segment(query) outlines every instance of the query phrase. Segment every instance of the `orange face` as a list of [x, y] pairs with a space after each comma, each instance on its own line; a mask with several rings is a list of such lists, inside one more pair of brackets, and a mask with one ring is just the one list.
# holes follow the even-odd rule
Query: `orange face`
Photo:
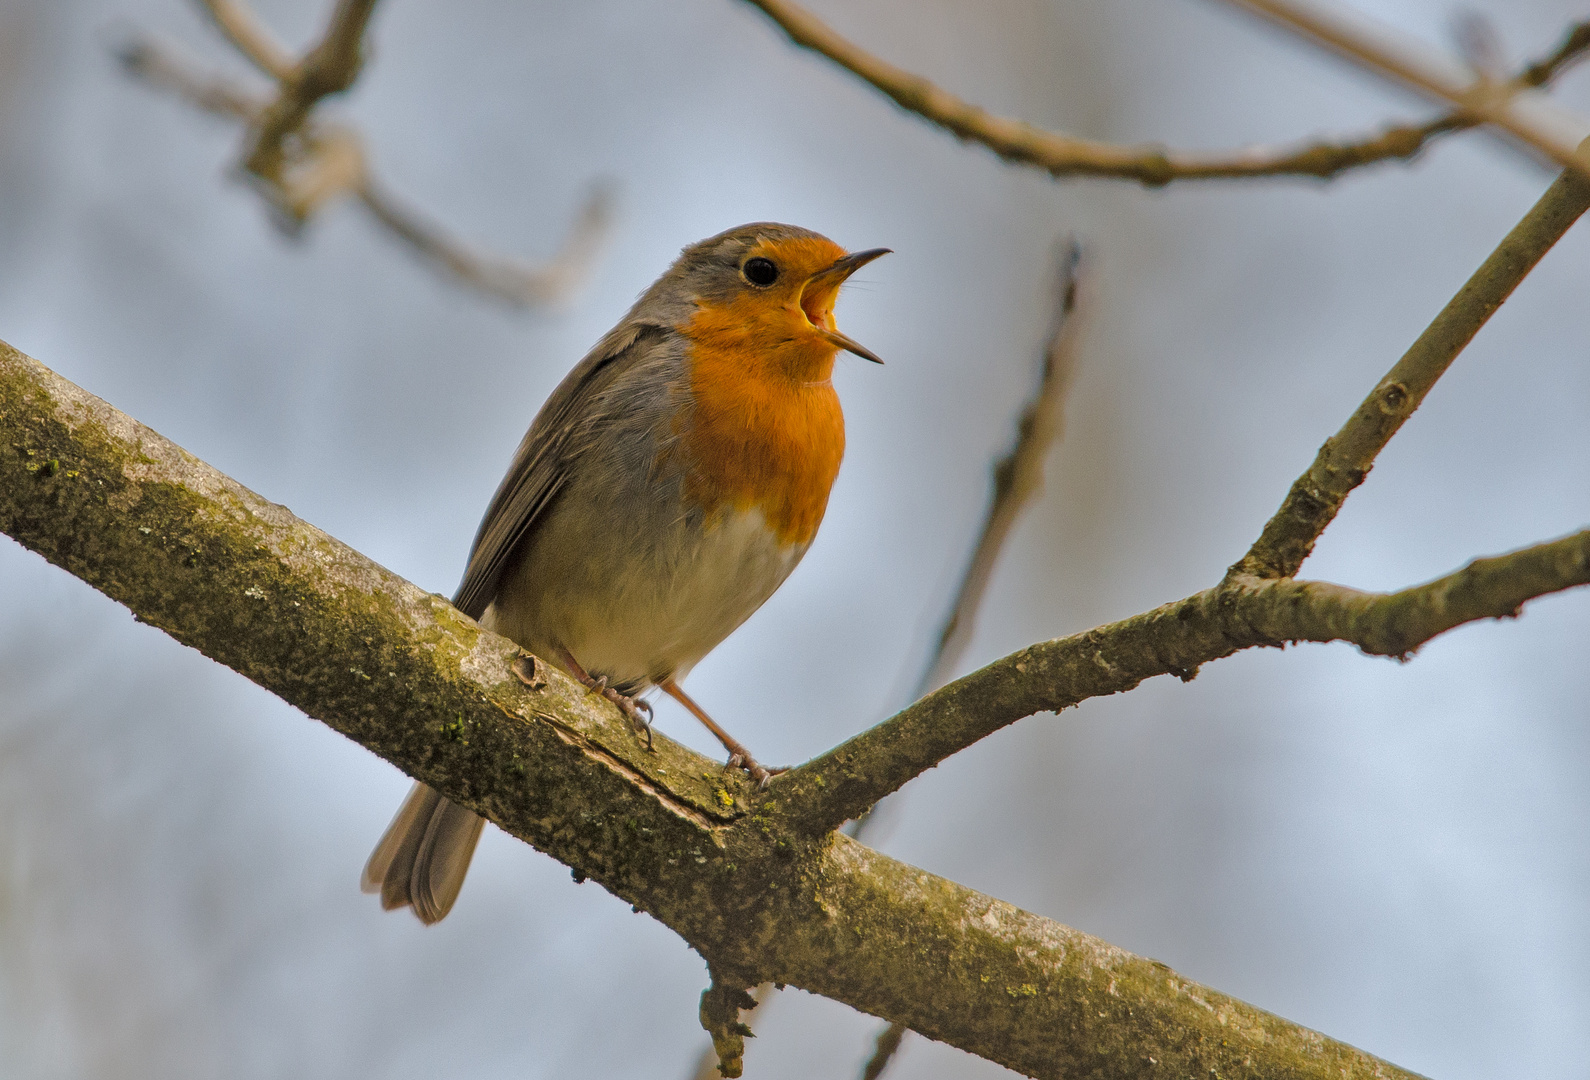
[[725, 300], [702, 301], [695, 315], [681, 330], [699, 345], [735, 349], [748, 366], [802, 381], [820, 381], [828, 379], [837, 350], [846, 349], [874, 361], [878, 358], [837, 331], [832, 311], [841, 286], [853, 271], [885, 253], [882, 248], [850, 255], [837, 245], [819, 236], [761, 241], [740, 256], [740, 288]]
[[760, 241], [746, 252], [739, 263], [743, 286], [723, 301], [704, 301], [679, 331], [690, 340], [690, 388], [694, 406], [679, 433], [692, 462], [686, 493], [712, 516], [726, 509], [759, 509], [781, 543], [809, 543], [818, 528], [844, 449], [843, 417], [830, 380], [837, 352], [842, 348], [876, 360], [869, 352], [836, 331], [832, 310], [841, 285], [855, 269], [884, 253], [880, 250], [848, 256], [841, 247], [820, 237]]

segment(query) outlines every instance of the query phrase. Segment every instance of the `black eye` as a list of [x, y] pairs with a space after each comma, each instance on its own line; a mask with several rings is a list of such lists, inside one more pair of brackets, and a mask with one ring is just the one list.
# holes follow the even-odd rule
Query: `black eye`
[[757, 257], [749, 260], [742, 266], [742, 273], [746, 280], [756, 286], [765, 287], [774, 283], [780, 274], [776, 265], [767, 258]]

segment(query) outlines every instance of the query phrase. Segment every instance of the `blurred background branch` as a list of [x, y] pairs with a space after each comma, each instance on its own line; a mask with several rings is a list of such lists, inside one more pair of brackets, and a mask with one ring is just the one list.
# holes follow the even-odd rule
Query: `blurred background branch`
[[[321, 41], [285, 73], [274, 65], [266, 71], [280, 83], [276, 98], [252, 122], [254, 143], [244, 158], [244, 167], [276, 189], [284, 187], [281, 171], [289, 155], [284, 143], [301, 129], [320, 99], [349, 90], [357, 79], [364, 62], [364, 37], [377, 0], [338, 0], [329, 24]], [[204, 0], [222, 29], [229, 32], [248, 26], [257, 39], [264, 36], [263, 27], [252, 25], [252, 20], [227, 19], [215, 14], [217, 4], [232, 9], [231, 0]], [[257, 40], [239, 47], [247, 56], [266, 55], [279, 62], [279, 55], [269, 51], [261, 53]]]
[[1590, 164], [1576, 153], [1580, 143], [1590, 132], [1590, 124], [1529, 93], [1529, 87], [1518, 79], [1498, 81], [1490, 70], [1469, 68], [1417, 40], [1339, 6], [1327, 6], [1303, 0], [1223, 0], [1227, 3], [1250, 11], [1299, 36], [1352, 61], [1364, 69], [1455, 108], [1458, 115], [1496, 127], [1539, 155], [1590, 178]]
[[[1172, 181], [1297, 176], [1331, 179], [1347, 170], [1387, 160], [1412, 158], [1432, 139], [1488, 121], [1503, 122], [1510, 114], [1501, 106], [1488, 105], [1477, 115], [1468, 97], [1446, 99], [1463, 105], [1459, 111], [1419, 125], [1394, 125], [1374, 135], [1345, 140], [1322, 140], [1291, 147], [1252, 147], [1223, 153], [1178, 151], [1155, 146], [1130, 147], [1069, 136], [996, 115], [955, 96], [926, 79], [888, 63], [844, 38], [821, 20], [791, 0], [745, 0], [765, 13], [797, 46], [816, 52], [873, 86], [903, 108], [969, 142], [981, 144], [1005, 160], [1041, 168], [1056, 177], [1095, 176], [1131, 179], [1155, 187]], [[1547, 58], [1529, 65], [1507, 88], [1542, 87], [1590, 46], [1590, 23], [1573, 27], [1562, 46]]]
[[297, 62], [248, 7], [234, 0], [202, 0], [215, 23], [236, 49], [279, 84], [274, 98], [224, 76], [207, 73], [169, 45], [141, 37], [124, 42], [116, 52], [125, 70], [142, 81], [170, 92], [204, 111], [242, 122], [251, 135], [240, 168], [266, 200], [279, 227], [293, 236], [322, 208], [343, 195], [354, 197], [385, 230], [430, 264], [475, 290], [520, 306], [554, 304], [568, 297], [586, 281], [610, 227], [614, 195], [611, 183], [593, 184], [558, 253], [541, 265], [477, 250], [405, 202], [372, 173], [362, 138], [353, 126], [316, 117], [315, 106], [325, 97], [351, 88], [363, 65], [363, 38], [376, 0], [340, 0], [322, 41]]

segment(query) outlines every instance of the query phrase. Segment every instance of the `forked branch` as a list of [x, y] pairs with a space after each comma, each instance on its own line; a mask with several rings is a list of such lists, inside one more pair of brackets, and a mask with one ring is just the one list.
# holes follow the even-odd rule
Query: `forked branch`
[[1458, 116], [1494, 126], [1543, 156], [1590, 179], [1590, 162], [1578, 156], [1576, 149], [1588, 133], [1585, 121], [1561, 112], [1532, 96], [1517, 82], [1497, 82], [1484, 72], [1475, 72], [1409, 38], [1393, 33], [1390, 28], [1307, 0], [1225, 0], [1230, 4], [1249, 10], [1356, 63], [1367, 70], [1454, 108]]
[[1089, 699], [1129, 691], [1150, 677], [1171, 674], [1190, 681], [1202, 665], [1252, 647], [1279, 647], [1298, 642], [1348, 641], [1370, 654], [1406, 657], [1433, 637], [1470, 621], [1516, 617], [1526, 601], [1590, 582], [1590, 530], [1505, 555], [1478, 560], [1446, 577], [1396, 593], [1366, 593], [1329, 583], [1241, 576], [1144, 614], [1061, 639], [1035, 644], [950, 684], [883, 723], [774, 780], [769, 792], [789, 828], [816, 835], [864, 812], [874, 802], [945, 759], [1015, 721], [1039, 712], [1063, 710]]
[[1590, 206], [1590, 181], [1565, 171], [1497, 247], [1355, 411], [1337, 434], [1323, 444], [1311, 466], [1296, 482], [1251, 549], [1230, 571], [1233, 576], [1286, 577], [1296, 573], [1351, 491], [1364, 481], [1378, 454], [1419, 405], [1441, 375], [1538, 262]]
[[[517, 305], [550, 304], [566, 298], [586, 280], [609, 228], [613, 199], [609, 185], [594, 185], [559, 251], [542, 265], [476, 250], [407, 204], [372, 173], [360, 134], [349, 126], [309, 116], [292, 137], [293, 154], [271, 180], [259, 184], [282, 224], [294, 231], [336, 196], [351, 195], [388, 231], [424, 259], [477, 290]], [[127, 72], [208, 112], [255, 127], [270, 108], [270, 99], [232, 79], [202, 72], [170, 47], [148, 40], [133, 40], [119, 49], [119, 58]], [[264, 68], [287, 55], [245, 7], [227, 0], [207, 0], [207, 5], [234, 44]]]
[[[792, 828], [815, 835], [836, 828], [932, 766], [1020, 718], [1131, 689], [1147, 678], [1170, 673], [1189, 680], [1201, 665], [1245, 648], [1309, 641], [1347, 640], [1369, 651], [1401, 655], [1464, 621], [1514, 615], [1524, 600], [1584, 583], [1583, 566], [1562, 553], [1584, 541], [1573, 538], [1485, 563], [1487, 574], [1467, 570], [1452, 578], [1388, 595], [1357, 594], [1338, 586], [1290, 580], [1351, 490], [1362, 482], [1375, 457], [1458, 354], [1557, 240], [1590, 206], [1590, 182], [1565, 171], [1510, 233], [1335, 436], [1327, 441], [1248, 554], [1211, 589], [1139, 616], [1070, 637], [1032, 646], [949, 685], [816, 759], [774, 779], [768, 793]], [[1520, 592], [1496, 588], [1508, 565], [1517, 565]]]

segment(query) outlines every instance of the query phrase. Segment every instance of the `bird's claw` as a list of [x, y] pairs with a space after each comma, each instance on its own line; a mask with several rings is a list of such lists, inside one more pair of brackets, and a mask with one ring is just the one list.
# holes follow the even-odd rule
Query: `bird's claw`
[[770, 769], [761, 765], [743, 748], [730, 753], [726, 766], [731, 769], [743, 769], [757, 785], [758, 790], [766, 790], [773, 776], [788, 771], [787, 767], [775, 767]]
[[653, 710], [649, 702], [625, 695], [613, 689], [604, 686], [601, 690], [602, 695], [618, 707], [629, 722], [636, 735], [645, 735], [647, 750], [654, 751], [652, 722]]
[[647, 751], [654, 751], [652, 722], [653, 708], [649, 702], [622, 693], [608, 685], [606, 675], [590, 678], [587, 684], [589, 690], [601, 696], [616, 706], [629, 722], [635, 735], [645, 735]]

